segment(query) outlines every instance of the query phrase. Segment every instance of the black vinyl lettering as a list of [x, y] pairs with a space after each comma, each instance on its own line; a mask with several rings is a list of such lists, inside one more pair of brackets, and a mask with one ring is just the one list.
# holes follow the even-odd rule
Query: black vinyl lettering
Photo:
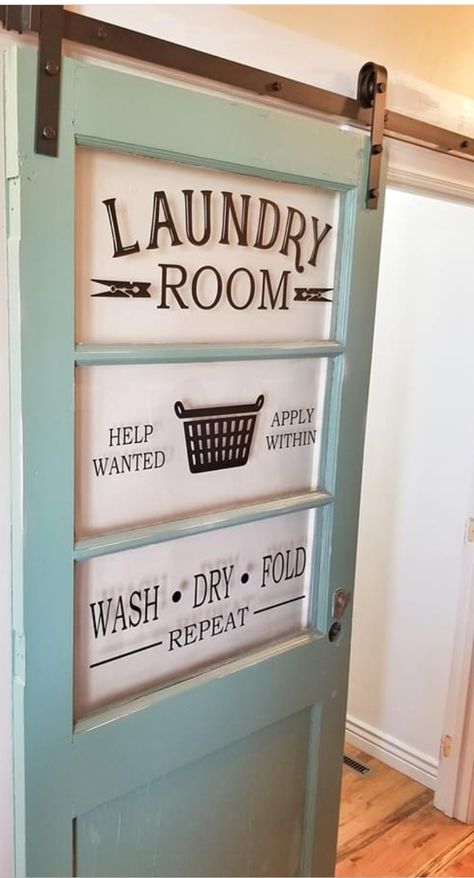
[[242, 207], [240, 218], [238, 215], [233, 199], [233, 194], [227, 191], [223, 191], [223, 208], [222, 231], [221, 238], [219, 243], [224, 244], [229, 244], [229, 225], [231, 217], [239, 246], [248, 246], [248, 227], [249, 211], [250, 195], [241, 194]]
[[220, 614], [212, 617], [212, 629], [211, 636], [213, 637], [224, 632], [224, 626], [223, 624], [224, 616]]
[[312, 217], [312, 222], [314, 241], [313, 250], [310, 257], [308, 263], [316, 268], [318, 252], [321, 245], [323, 241], [329, 233], [332, 228], [332, 226], [326, 223], [323, 231], [318, 238], [318, 225], [319, 221], [317, 217]]
[[93, 459], [93, 463], [95, 471], [96, 477], [105, 476], [108, 462], [109, 458], [107, 457], [105, 458]]
[[[141, 600], [141, 590], [134, 590], [130, 596], [129, 603], [130, 609], [128, 622], [130, 627], [136, 627], [140, 624], [142, 615]], [[136, 617], [132, 618], [132, 613], [134, 613]]]
[[[197, 307], [202, 310], [210, 310], [216, 307], [222, 296], [222, 287], [223, 289], [222, 279], [217, 269], [209, 265], [205, 265], [196, 271], [193, 277], [191, 289], [192, 298]], [[198, 283], [201, 277], [204, 272], [211, 272], [214, 276], [216, 280], [216, 290], [214, 300], [209, 304], [205, 304], [198, 298]]]
[[[305, 547], [301, 546], [296, 548], [295, 575], [296, 577], [300, 576], [304, 573], [306, 566], [306, 552]], [[300, 562], [301, 557], [301, 566], [299, 566]]]
[[185, 203], [185, 214], [186, 234], [190, 243], [196, 246], [202, 246], [208, 242], [211, 234], [211, 202], [212, 190], [202, 190], [201, 193], [203, 201], [203, 232], [201, 237], [198, 241], [194, 233], [194, 223], [193, 200], [194, 190], [182, 190], [184, 195]]
[[292, 550], [287, 548], [286, 552], [285, 571], [285, 581], [289, 580], [293, 578], [295, 574], [295, 568], [291, 566], [290, 561]]
[[[171, 306], [167, 302], [167, 291], [170, 290], [181, 309], [189, 309], [178, 292], [178, 288], [182, 287], [185, 283], [187, 279], [187, 273], [184, 267], [176, 264], [167, 264], [161, 263], [159, 266], [162, 272], [161, 287], [161, 303], [157, 305], [157, 309], [169, 309]], [[181, 276], [179, 280], [168, 281], [168, 270], [172, 269], [179, 271]]]
[[138, 241], [133, 244], [125, 246], [123, 245], [117, 217], [116, 206], [116, 198], [105, 199], [102, 203], [106, 206], [106, 208], [111, 230], [114, 249], [114, 258], [123, 256], [140, 251], [140, 247]]
[[195, 643], [197, 639], [197, 633], [195, 629], [197, 628], [196, 623], [191, 623], [186, 625], [184, 629], [184, 646]]
[[[161, 229], [167, 229], [170, 237], [171, 246], [177, 246], [182, 244], [177, 232], [176, 228], [166, 194], [163, 190], [154, 192], [153, 210], [150, 234], [150, 241], [146, 249], [155, 249], [159, 248], [158, 237]], [[159, 218], [161, 213], [163, 214], [163, 219]]]
[[144, 470], [148, 470], [153, 468], [153, 453], [152, 451], [148, 451], [144, 453], [143, 460], [143, 468]]
[[[153, 590], [149, 587], [144, 588], [144, 624], [148, 623], [149, 620], [148, 615], [148, 610], [152, 608], [153, 610], [153, 617], [152, 621], [157, 621], [158, 617], [158, 599], [159, 585], [154, 585]], [[151, 590], [153, 592], [153, 596], [150, 599], [148, 596]]]
[[[229, 303], [234, 310], [246, 310], [251, 304], [255, 295], [255, 281], [251, 272], [247, 269], [243, 267], [240, 267], [231, 272], [228, 279], [226, 287], [226, 293]], [[233, 298], [233, 286], [235, 278], [242, 273], [248, 277], [249, 281], [249, 286], [248, 299], [242, 304], [237, 304]]]
[[245, 607], [242, 607], [237, 610], [237, 614], [240, 614], [240, 627], [243, 627], [245, 623], [245, 614], [250, 612], [249, 611], [249, 607], [247, 606], [243, 606]]
[[272, 556], [270, 555], [264, 555], [262, 559], [263, 563], [263, 570], [262, 574], [263, 580], [261, 584], [261, 588], [266, 586], [266, 579], [270, 572], [270, 567]]
[[[230, 612], [225, 626], [223, 630], [225, 633], [230, 628], [231, 630], [235, 630], [237, 626], [236, 621], [235, 623], [234, 613]], [[219, 632], [217, 633], [221, 633], [223, 632]]]
[[193, 610], [201, 606], [206, 602], [208, 586], [207, 585], [207, 579], [204, 573], [199, 573], [194, 575], [194, 591]]
[[179, 629], [174, 629], [169, 632], [170, 639], [168, 651], [172, 651], [176, 645], [179, 649], [184, 645], [180, 641], [183, 635], [183, 632], [181, 628], [177, 628]]
[[111, 447], [115, 444], [117, 445], [121, 444], [121, 430], [120, 426], [115, 428], [109, 428], [109, 447]]
[[121, 474], [124, 474], [125, 471], [129, 473], [131, 472], [132, 464], [132, 462], [131, 455], [122, 455], [121, 458]]
[[283, 271], [277, 288], [275, 293], [273, 290], [270, 274], [267, 269], [260, 269], [262, 276], [262, 284], [260, 305], [258, 306], [258, 310], [267, 310], [267, 306], [265, 303], [265, 293], [268, 289], [269, 302], [271, 310], [274, 310], [277, 304], [281, 289], [282, 297], [282, 302], [279, 307], [279, 310], [288, 310], [287, 298], [288, 292], [288, 280], [291, 274], [289, 270]]
[[109, 469], [109, 475], [115, 474], [119, 474], [120, 470], [119, 469], [117, 457], [113, 457]]
[[121, 594], [118, 599], [115, 614], [114, 626], [112, 630], [112, 634], [116, 633], [118, 621], [120, 620], [122, 627], [122, 631], [127, 628], [123, 603], [123, 599]]
[[[288, 211], [287, 222], [284, 234], [281, 248], [279, 252], [287, 257], [290, 240], [295, 245], [295, 268], [300, 274], [304, 269], [301, 260], [301, 249], [300, 240], [304, 235], [306, 228], [306, 221], [304, 215], [298, 210], [289, 206], [286, 211]], [[299, 219], [299, 228], [293, 232], [293, 223], [296, 218]]]
[[166, 458], [165, 454], [162, 450], [158, 450], [154, 452], [154, 468], [160, 468], [164, 465]]
[[207, 619], [204, 619], [200, 621], [199, 626], [199, 641], [203, 640], [204, 636], [211, 627], [211, 621]]
[[278, 434], [269, 434], [271, 435], [266, 435], [267, 449], [270, 450], [275, 450], [278, 446], [278, 441], [279, 437]]
[[[109, 616], [112, 599], [110, 596], [107, 600], [107, 609], [104, 615], [104, 599], [89, 605], [91, 610], [94, 633], [96, 640], [101, 632], [104, 637], [106, 635], [109, 621]], [[96, 616], [96, 607], [98, 607], [98, 613]]]
[[[278, 205], [274, 202], [268, 199], [260, 198], [260, 207], [257, 231], [254, 247], [261, 249], [269, 249], [275, 244], [278, 234], [280, 226], [280, 211]], [[273, 227], [267, 241], [264, 240], [265, 227], [268, 207], [271, 207], [273, 211]]]
[[[275, 554], [273, 559], [272, 576], [274, 582], [278, 584], [281, 580], [283, 576], [284, 570], [284, 562], [283, 553], [279, 552]], [[279, 572], [276, 568], [277, 561], [279, 566]]]

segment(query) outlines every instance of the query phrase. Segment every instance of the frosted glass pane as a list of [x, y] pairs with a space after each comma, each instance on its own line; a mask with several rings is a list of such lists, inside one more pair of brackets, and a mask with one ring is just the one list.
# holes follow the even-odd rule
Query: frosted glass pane
[[311, 341], [328, 338], [334, 285], [339, 199], [338, 193], [303, 185], [264, 179], [156, 159], [78, 148], [76, 167], [76, 337], [79, 343], [183, 343], [190, 342]]
[[326, 360], [291, 360], [162, 365], [96, 366], [76, 370], [76, 532], [79, 537], [185, 516], [318, 488], [318, 473], [327, 367]]
[[259, 645], [303, 630], [307, 625], [315, 511], [292, 514], [80, 562], [76, 566], [75, 603], [75, 709], [77, 718], [112, 701], [184, 678], [205, 668], [249, 651]]

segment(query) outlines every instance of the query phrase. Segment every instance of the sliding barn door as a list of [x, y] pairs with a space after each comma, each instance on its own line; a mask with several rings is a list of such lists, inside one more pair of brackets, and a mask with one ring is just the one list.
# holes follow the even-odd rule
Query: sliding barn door
[[16, 871], [31, 876], [252, 876], [329, 875], [334, 868], [350, 642], [350, 609], [344, 612], [353, 587], [364, 429], [375, 302], [381, 214], [364, 208], [369, 143], [364, 136], [280, 109], [69, 60], [64, 61], [58, 159], [34, 154], [36, 51], [23, 47], [9, 54], [7, 77], [8, 268], [10, 302], [15, 670], [14, 680]]

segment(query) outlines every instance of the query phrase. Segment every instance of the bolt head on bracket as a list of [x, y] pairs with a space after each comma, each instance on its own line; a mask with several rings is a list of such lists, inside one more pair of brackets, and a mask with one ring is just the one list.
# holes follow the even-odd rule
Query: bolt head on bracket
[[43, 126], [41, 133], [42, 137], [46, 139], [47, 140], [52, 140], [56, 139], [57, 133], [55, 128], [51, 126], [45, 126], [44, 128]]
[[49, 76], [54, 76], [59, 74], [60, 68], [59, 64], [54, 61], [50, 60], [46, 62], [44, 69]]

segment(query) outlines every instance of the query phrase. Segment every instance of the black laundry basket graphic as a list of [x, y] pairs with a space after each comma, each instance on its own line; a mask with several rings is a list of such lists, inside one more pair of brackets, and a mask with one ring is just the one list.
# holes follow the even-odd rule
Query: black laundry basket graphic
[[183, 421], [189, 468], [192, 474], [241, 466], [247, 464], [257, 416], [264, 403], [264, 395], [259, 395], [255, 404], [214, 407], [195, 409], [185, 409], [181, 401], [177, 401], [174, 407], [177, 416]]

